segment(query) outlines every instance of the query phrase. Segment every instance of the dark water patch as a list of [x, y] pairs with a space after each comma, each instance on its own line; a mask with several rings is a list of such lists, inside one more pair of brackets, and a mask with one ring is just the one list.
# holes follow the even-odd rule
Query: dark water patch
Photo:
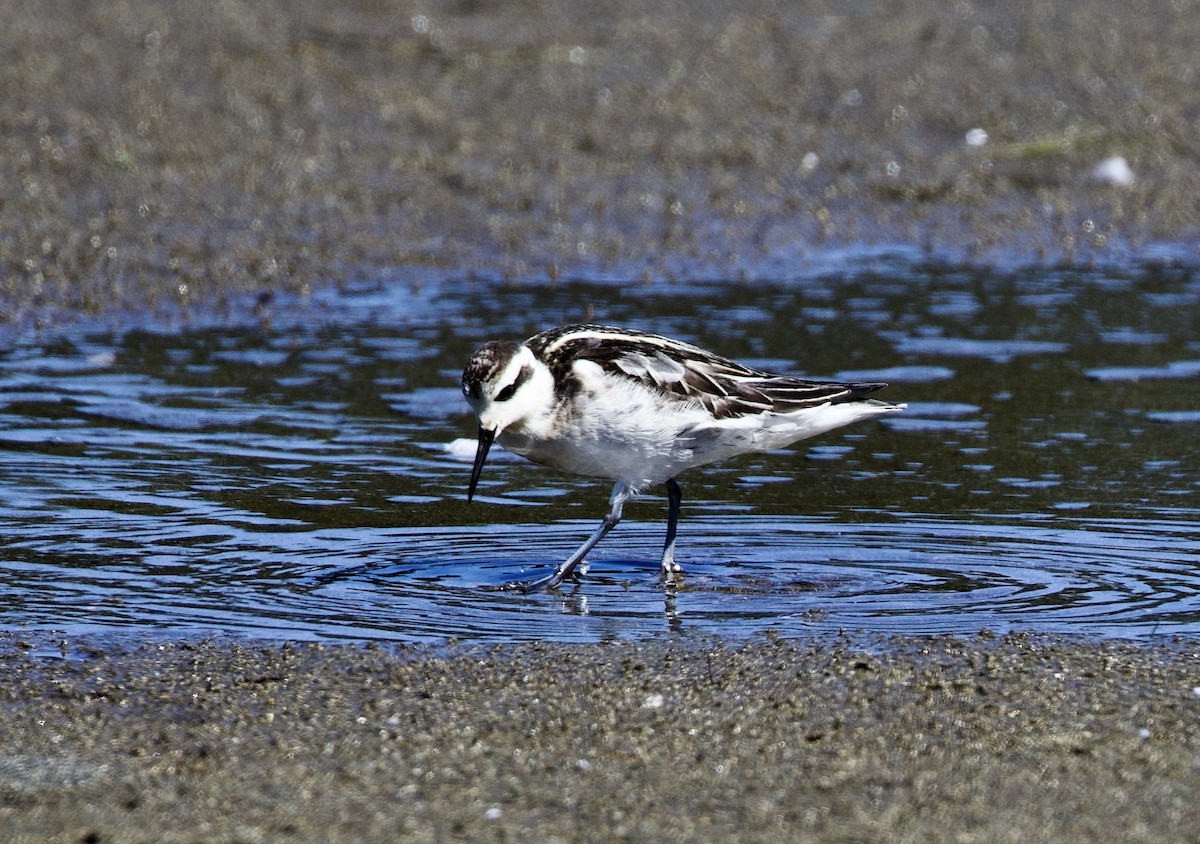
[[[1200, 294], [1196, 273], [1184, 266], [1016, 273], [892, 263], [771, 283], [574, 282], [551, 286], [491, 285], [452, 279], [323, 294], [258, 326], [105, 333], [27, 340], [0, 350], [0, 627], [7, 629], [224, 632], [272, 638], [436, 640], [445, 638], [594, 640], [693, 631], [731, 636], [847, 627], [907, 633], [1029, 629], [1121, 636], [1200, 632], [1200, 450], [1195, 445], [1195, 314], [1178, 306]], [[655, 578], [664, 518], [661, 489], [627, 507], [626, 520], [593, 554], [587, 576], [553, 594], [520, 597], [479, 588], [541, 573], [571, 552], [607, 510], [608, 482], [564, 476], [495, 450], [471, 507], [463, 500], [475, 433], [456, 386], [462, 363], [477, 344], [584, 318], [667, 333], [741, 359], [801, 374], [893, 381], [883, 397], [909, 403], [909, 412], [684, 476], [679, 555], [689, 574], [678, 590], [665, 590]]]

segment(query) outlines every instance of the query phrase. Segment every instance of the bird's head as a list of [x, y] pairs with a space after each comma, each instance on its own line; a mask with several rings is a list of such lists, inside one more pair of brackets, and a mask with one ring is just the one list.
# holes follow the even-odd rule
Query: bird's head
[[462, 375], [462, 392], [478, 420], [478, 445], [468, 492], [468, 500], [472, 499], [488, 452], [495, 438], [507, 429], [523, 427], [530, 419], [548, 412], [553, 396], [553, 380], [547, 367], [525, 346], [512, 341], [491, 341], [474, 352]]

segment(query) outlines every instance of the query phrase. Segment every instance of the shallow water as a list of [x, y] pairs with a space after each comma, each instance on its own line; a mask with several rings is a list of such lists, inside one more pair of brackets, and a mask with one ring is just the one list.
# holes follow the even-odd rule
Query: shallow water
[[[218, 632], [282, 639], [583, 640], [689, 633], [731, 636], [841, 629], [907, 633], [1031, 630], [1129, 637], [1200, 633], [1200, 273], [1168, 262], [1104, 269], [1013, 272], [928, 266], [879, 255], [776, 282], [629, 283], [613, 279], [530, 287], [454, 278], [367, 285], [283, 309], [269, 325], [105, 332], [13, 342], [0, 353], [0, 629], [204, 634]], [[679, 336], [750, 363], [806, 375], [890, 380], [884, 399], [910, 402], [909, 413], [840, 430], [785, 450], [685, 474], [679, 558], [689, 571], [682, 588], [668, 593], [655, 581], [665, 505], [658, 491], [626, 508], [626, 520], [592, 553], [588, 575], [554, 593], [523, 597], [479, 588], [543, 572], [581, 543], [606, 509], [608, 482], [567, 477], [496, 452], [473, 506], [463, 500], [471, 452], [473, 428], [456, 385], [464, 359], [478, 343], [586, 318]]]

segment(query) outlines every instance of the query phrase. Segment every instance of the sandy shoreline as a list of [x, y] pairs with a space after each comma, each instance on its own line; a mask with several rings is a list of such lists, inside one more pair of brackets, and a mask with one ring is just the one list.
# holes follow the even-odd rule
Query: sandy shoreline
[[1147, 647], [1019, 636], [858, 642], [846, 638], [805, 641], [618, 643], [584, 646], [534, 644], [428, 650], [200, 642], [151, 644], [121, 650], [67, 641], [64, 659], [29, 655], [31, 641], [6, 635], [0, 648], [6, 682], [0, 692], [0, 821], [7, 841], [433, 841], [464, 840], [1156, 841], [1193, 841], [1200, 827], [1195, 789], [1200, 773], [1200, 654], [1192, 643]]
[[[58, 3], [21, 3], [0, 35], [0, 130], [4, 146], [0, 161], [0, 321], [14, 326], [70, 322], [74, 315], [251, 307], [255, 297], [434, 270], [481, 280], [541, 280], [604, 273], [635, 280], [691, 275], [788, 277], [811, 260], [846, 246], [882, 244], [945, 260], [1036, 262], [1128, 260], [1163, 254], [1195, 259], [1200, 203], [1192, 91], [1200, 21], [1187, 4], [1162, 4], [1135, 16], [1120, 2], [959, 4], [906, 0], [887, 9], [822, 2], [759, 4], [751, 15], [736, 4], [592, 4], [585, 18], [571, 4], [558, 2], [433, 10], [421, 4], [271, 2], [204, 7], [182, 2]], [[1090, 177], [1097, 164], [1116, 155], [1128, 161], [1134, 182], [1116, 188]], [[982, 147], [966, 142], [972, 129], [987, 133]]]

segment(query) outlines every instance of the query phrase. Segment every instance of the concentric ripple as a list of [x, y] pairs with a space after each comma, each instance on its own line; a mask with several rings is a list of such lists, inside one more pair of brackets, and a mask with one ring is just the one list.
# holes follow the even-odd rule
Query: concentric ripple
[[47, 535], [43, 551], [27, 542], [3, 573], [7, 625], [35, 625], [47, 617], [75, 631], [137, 627], [198, 633], [218, 631], [272, 638], [420, 641], [451, 637], [503, 641], [534, 639], [581, 641], [687, 632], [739, 637], [769, 630], [785, 634], [842, 629], [897, 633], [967, 633], [1021, 629], [1129, 636], [1194, 630], [1200, 621], [1200, 527], [1190, 522], [1145, 524], [1120, 520], [1072, 521], [1059, 525], [965, 523], [906, 516], [847, 524], [826, 520], [742, 515], [736, 518], [698, 518], [687, 523], [689, 561], [685, 579], [676, 589], [664, 588], [657, 580], [655, 552], [661, 524], [624, 524], [592, 560], [585, 578], [554, 593], [528, 596], [485, 591], [480, 587], [544, 573], [584, 535], [591, 524], [576, 521], [545, 525], [295, 531], [239, 528], [163, 532], [145, 519], [128, 519], [124, 531], [132, 548], [152, 533], [158, 555], [118, 554]]
[[[1027, 630], [1128, 637], [1200, 634], [1200, 468], [1192, 371], [1199, 350], [1186, 303], [1200, 303], [1200, 284], [1191, 270], [1129, 268], [1137, 283], [1106, 285], [1111, 271], [1006, 276], [892, 267], [889, 276], [871, 272], [772, 284], [653, 285], [573, 284], [538, 292], [449, 280], [411, 290], [350, 292], [262, 326], [30, 338], [0, 350], [0, 629], [205, 635], [218, 632], [275, 639], [438, 641], [570, 640], [694, 634], [728, 637], [841, 629], [903, 634]], [[591, 533], [606, 508], [606, 482], [569, 478], [494, 450], [473, 505], [463, 500], [475, 433], [455, 385], [462, 361], [485, 338], [516, 336], [583, 317], [671, 334], [749, 361], [802, 374], [893, 380], [885, 397], [910, 403], [906, 414], [830, 433], [816, 441], [686, 474], [678, 554], [688, 573], [678, 588], [664, 589], [655, 570], [664, 530], [661, 498], [630, 502], [624, 522], [593, 553], [586, 576], [552, 593], [524, 596], [482, 588], [545, 573]]]

